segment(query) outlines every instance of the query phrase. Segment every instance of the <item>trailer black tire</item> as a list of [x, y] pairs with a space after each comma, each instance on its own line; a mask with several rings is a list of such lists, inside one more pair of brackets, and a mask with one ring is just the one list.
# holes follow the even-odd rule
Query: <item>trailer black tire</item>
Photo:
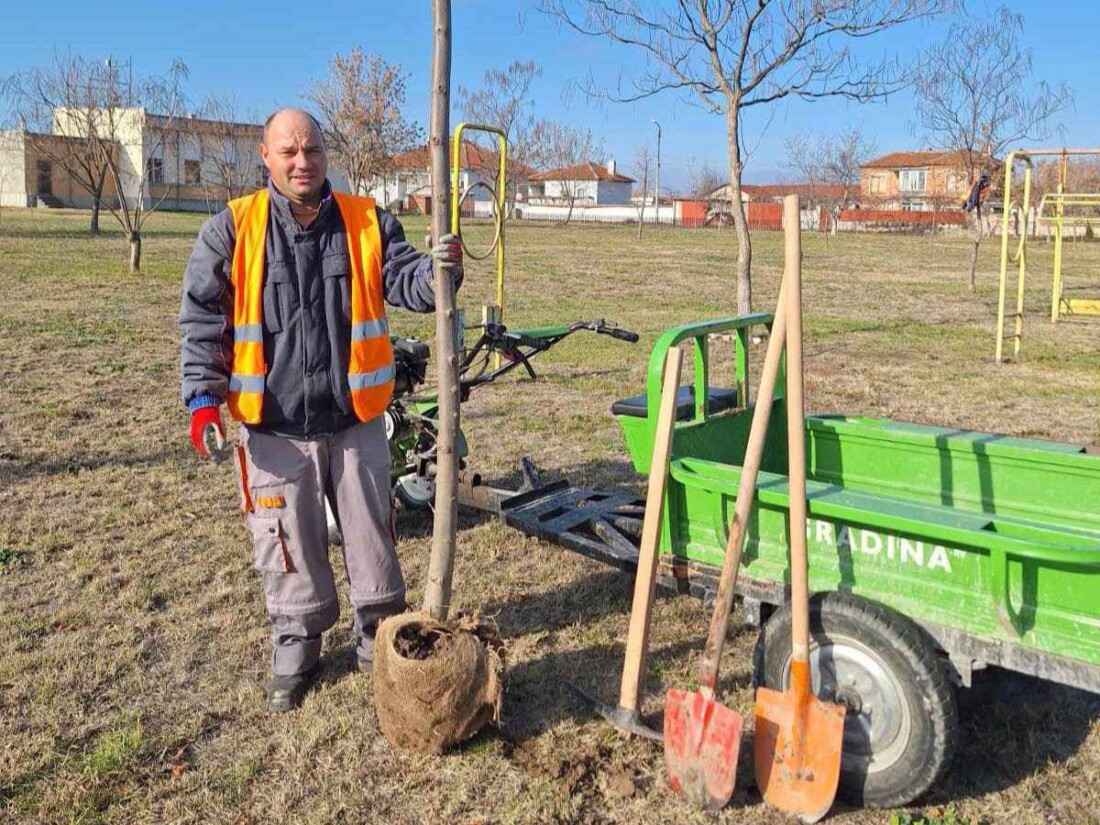
[[[910, 620], [883, 606], [849, 594], [832, 592], [813, 596], [810, 603], [811, 661], [816, 686], [822, 657], [831, 662], [834, 676], [819, 693], [821, 698], [846, 704], [849, 708], [846, 724], [839, 793], [850, 803], [870, 807], [904, 806], [927, 791], [946, 772], [956, 747], [958, 734], [956, 695], [946, 667], [930, 637]], [[761, 630], [755, 653], [755, 683], [779, 690], [786, 689], [791, 655], [791, 613], [789, 605], [777, 610]]]

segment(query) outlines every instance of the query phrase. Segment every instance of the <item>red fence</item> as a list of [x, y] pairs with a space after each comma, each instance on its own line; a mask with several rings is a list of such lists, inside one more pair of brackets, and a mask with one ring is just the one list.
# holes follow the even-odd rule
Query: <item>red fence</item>
[[964, 226], [966, 222], [966, 213], [959, 211], [942, 211], [938, 212], [926, 211], [852, 209], [840, 211], [839, 221], [850, 222], [865, 224], [878, 224], [895, 226], [910, 225], [928, 226], [937, 225], [953, 225]]
[[782, 203], [764, 203], [750, 202], [745, 204], [748, 224], [750, 229], [757, 230], [773, 230], [777, 231], [782, 229]]

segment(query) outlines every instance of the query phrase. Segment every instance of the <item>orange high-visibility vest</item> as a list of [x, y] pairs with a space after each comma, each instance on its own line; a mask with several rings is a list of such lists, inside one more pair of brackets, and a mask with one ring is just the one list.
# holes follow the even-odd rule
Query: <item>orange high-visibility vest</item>
[[[351, 343], [347, 376], [353, 408], [358, 419], [367, 421], [381, 415], [391, 400], [394, 381], [394, 363], [383, 299], [381, 236], [373, 199], [333, 193], [345, 227], [351, 277]], [[234, 300], [233, 325], [233, 352], [227, 404], [233, 417], [247, 424], [261, 423], [266, 371], [263, 348], [262, 296], [270, 195], [266, 188], [228, 203], [234, 219], [236, 239], [230, 274]]]

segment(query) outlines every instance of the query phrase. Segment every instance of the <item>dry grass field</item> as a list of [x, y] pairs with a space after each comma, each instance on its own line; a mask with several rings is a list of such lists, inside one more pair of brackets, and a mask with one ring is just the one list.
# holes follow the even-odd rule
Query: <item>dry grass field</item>
[[[298, 712], [274, 717], [262, 709], [269, 645], [262, 599], [229, 467], [199, 463], [187, 442], [187, 415], [178, 398], [178, 308], [181, 270], [200, 222], [196, 216], [156, 215], [146, 238], [146, 271], [137, 277], [124, 271], [125, 241], [117, 234], [88, 237], [83, 213], [4, 210], [0, 223], [0, 821], [27, 823], [567, 823], [776, 822], [745, 775], [732, 804], [718, 816], [703, 816], [666, 790], [659, 746], [623, 738], [583, 707], [564, 685], [569, 678], [614, 698], [631, 594], [630, 578], [467, 512], [461, 520], [454, 592], [460, 605], [495, 615], [509, 644], [510, 678], [501, 725], [443, 759], [396, 752], [381, 738], [373, 710], [370, 677], [352, 670], [350, 617], [326, 637], [324, 679]], [[1043, 243], [1032, 247], [1023, 362], [993, 366], [997, 242], [985, 244], [976, 296], [965, 289], [966, 244], [951, 237], [805, 236], [808, 410], [858, 413], [1084, 443], [1100, 441], [1100, 320], [1044, 321], [1052, 252]], [[639, 344], [578, 335], [544, 358], [538, 382], [513, 377], [475, 392], [462, 416], [477, 468], [497, 485], [516, 484], [522, 454], [578, 483], [639, 488], [609, 409], [613, 400], [642, 391], [649, 348], [662, 330], [680, 322], [733, 314], [732, 232], [652, 230], [636, 242], [633, 229], [515, 225], [509, 228], [508, 322], [519, 326], [604, 316], [642, 334]], [[962, 749], [950, 775], [909, 813], [835, 808], [832, 822], [1100, 823], [1100, 697], [1002, 673], [962, 699]], [[691, 686], [708, 616], [691, 598], [662, 596], [656, 610], [647, 713], [658, 713], [666, 685]], [[725, 702], [751, 715], [751, 632], [743, 629], [727, 645], [721, 686]], [[431, 527], [422, 515], [401, 513], [398, 545], [413, 598], [423, 593]], [[755, 306], [770, 310], [778, 288], [781, 238], [767, 233], [755, 237]], [[1100, 244], [1076, 244], [1067, 249], [1067, 281], [1100, 297]], [[473, 309], [489, 296], [489, 271], [471, 266], [461, 301]], [[395, 313], [395, 329], [427, 337], [432, 319]], [[410, 237], [423, 236], [423, 221], [409, 221]], [[488, 231], [475, 226], [468, 235], [484, 244]]]

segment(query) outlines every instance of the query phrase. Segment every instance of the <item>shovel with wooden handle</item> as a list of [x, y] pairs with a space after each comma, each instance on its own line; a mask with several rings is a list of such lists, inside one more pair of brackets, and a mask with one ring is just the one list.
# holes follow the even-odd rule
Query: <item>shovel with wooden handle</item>
[[665, 361], [661, 397], [651, 462], [631, 614], [626, 645], [618, 708], [608, 705], [573, 683], [566, 683], [598, 713], [622, 731], [660, 741], [663, 735], [642, 723], [638, 712], [645, 674], [645, 664], [655, 583], [666, 485], [676, 414], [676, 404], [682, 366], [682, 350], [673, 346], [668, 352]]
[[664, 724], [666, 768], [671, 788], [682, 792], [701, 808], [716, 811], [727, 804], [734, 791], [742, 722], [738, 713], [716, 701], [714, 697], [722, 648], [725, 641], [748, 519], [751, 511], [785, 337], [784, 294], [787, 288], [785, 283], [781, 286], [779, 300], [762, 372], [737, 494], [733, 522], [730, 527], [723, 566], [703, 657], [698, 670], [699, 689], [693, 692], [671, 689], [667, 692]]
[[783, 693], [762, 687], [757, 690], [755, 714], [755, 766], [757, 783], [767, 804], [797, 816], [804, 822], [815, 822], [824, 817], [832, 806], [839, 780], [845, 711], [842, 705], [821, 701], [812, 692], [809, 658], [809, 601], [806, 544], [805, 429], [803, 410], [802, 330], [799, 207], [797, 196], [788, 196], [784, 203], [784, 224], [786, 228], [787, 346], [788, 359], [787, 388], [789, 477], [789, 532], [791, 560], [792, 656], [789, 688]]

